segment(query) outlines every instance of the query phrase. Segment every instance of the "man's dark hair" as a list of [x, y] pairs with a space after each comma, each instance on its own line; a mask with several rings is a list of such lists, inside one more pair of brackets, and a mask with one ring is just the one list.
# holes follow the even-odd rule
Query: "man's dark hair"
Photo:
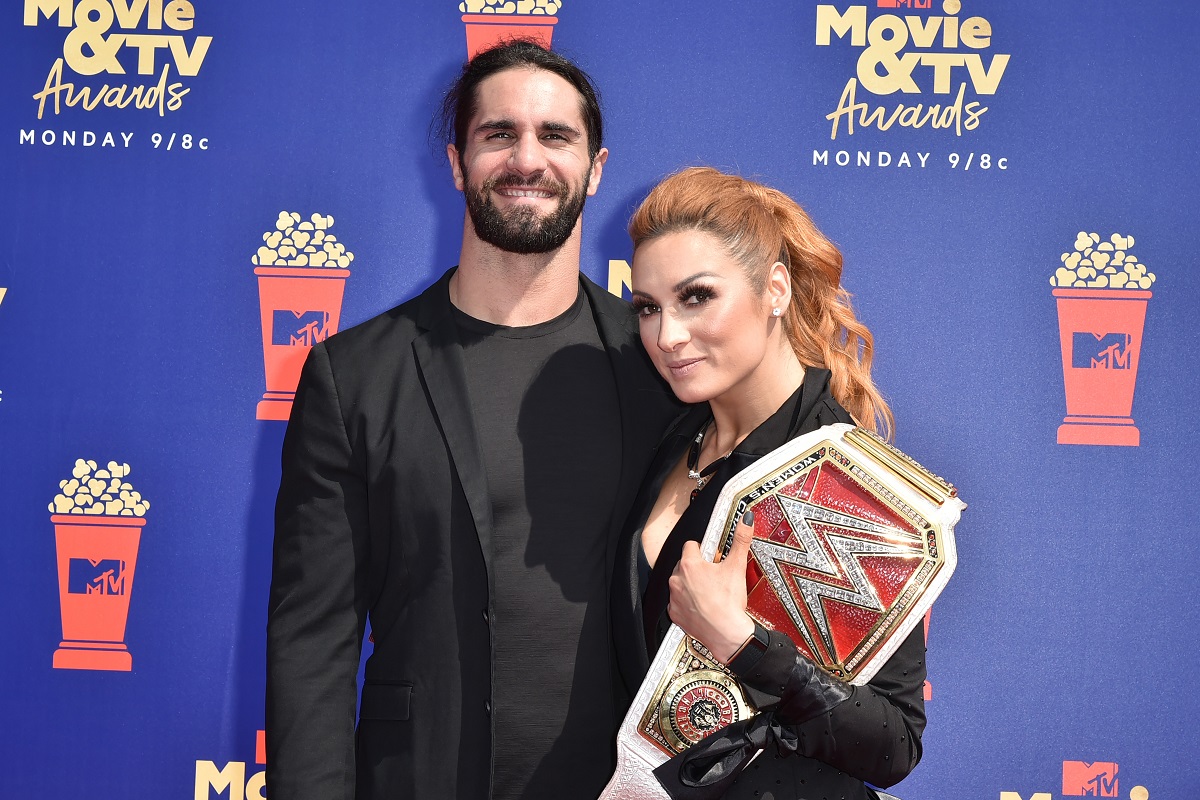
[[598, 94], [589, 76], [574, 63], [530, 40], [517, 39], [508, 41], [480, 53], [463, 65], [462, 72], [447, 92], [436, 120], [439, 139], [445, 144], [453, 142], [461, 157], [467, 136], [467, 127], [476, 109], [478, 85], [488, 77], [504, 70], [523, 67], [545, 70], [561, 77], [573, 86], [580, 95], [582, 116], [585, 120], [589, 158], [594, 158], [602, 146], [602, 124]]

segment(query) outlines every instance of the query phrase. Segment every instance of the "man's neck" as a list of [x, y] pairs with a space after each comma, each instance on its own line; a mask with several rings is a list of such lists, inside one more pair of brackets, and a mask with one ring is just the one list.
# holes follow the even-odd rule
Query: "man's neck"
[[555, 318], [571, 307], [579, 292], [580, 226], [579, 222], [566, 242], [555, 251], [539, 254], [521, 254], [504, 251], [478, 239], [469, 218], [465, 225], [463, 243], [459, 266], [450, 283], [450, 299], [454, 306], [469, 316], [494, 324], [516, 327], [534, 325]]

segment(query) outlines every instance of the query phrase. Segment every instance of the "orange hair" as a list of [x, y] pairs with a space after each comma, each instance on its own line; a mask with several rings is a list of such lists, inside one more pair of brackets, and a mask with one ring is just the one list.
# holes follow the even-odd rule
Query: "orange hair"
[[835, 245], [819, 231], [805, 211], [784, 193], [764, 185], [706, 167], [692, 167], [670, 176], [658, 184], [635, 212], [628, 226], [635, 250], [645, 242], [672, 232], [691, 230], [707, 233], [722, 241], [731, 255], [742, 265], [755, 291], [764, 290], [768, 268], [778, 260], [790, 269], [792, 300], [782, 319], [787, 337], [801, 364], [830, 369], [832, 395], [862, 425], [890, 439], [894, 428], [894, 416], [870, 377], [873, 348], [872, 333], [853, 313], [850, 294], [840, 285], [843, 257]]

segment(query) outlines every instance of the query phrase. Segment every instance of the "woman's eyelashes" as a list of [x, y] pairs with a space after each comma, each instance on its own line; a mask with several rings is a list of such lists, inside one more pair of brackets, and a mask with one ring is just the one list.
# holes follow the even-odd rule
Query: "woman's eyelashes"
[[[678, 303], [681, 308], [695, 308], [703, 305], [716, 297], [716, 291], [710, 286], [699, 284], [690, 284], [679, 291], [678, 298]], [[653, 300], [645, 296], [635, 296], [632, 302], [633, 312], [640, 317], [652, 316], [662, 310]]]
[[685, 306], [700, 306], [716, 297], [716, 291], [710, 286], [699, 284], [690, 284], [681, 290], [679, 294], [680, 303]]
[[632, 300], [632, 305], [634, 313], [638, 316], [649, 316], [660, 311], [659, 307], [652, 301], [646, 297], [638, 296]]

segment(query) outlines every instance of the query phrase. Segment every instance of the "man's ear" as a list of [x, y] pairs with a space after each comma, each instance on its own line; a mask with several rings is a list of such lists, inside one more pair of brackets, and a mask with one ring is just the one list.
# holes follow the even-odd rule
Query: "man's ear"
[[456, 146], [452, 143], [448, 143], [446, 147], [447, 158], [450, 164], [452, 171], [454, 183], [457, 190], [463, 191], [465, 187], [460, 157]]
[[593, 160], [588, 179], [587, 196], [593, 196], [596, 192], [600, 184], [604, 165], [607, 160], [609, 152], [606, 148], [601, 148], [598, 152]]

